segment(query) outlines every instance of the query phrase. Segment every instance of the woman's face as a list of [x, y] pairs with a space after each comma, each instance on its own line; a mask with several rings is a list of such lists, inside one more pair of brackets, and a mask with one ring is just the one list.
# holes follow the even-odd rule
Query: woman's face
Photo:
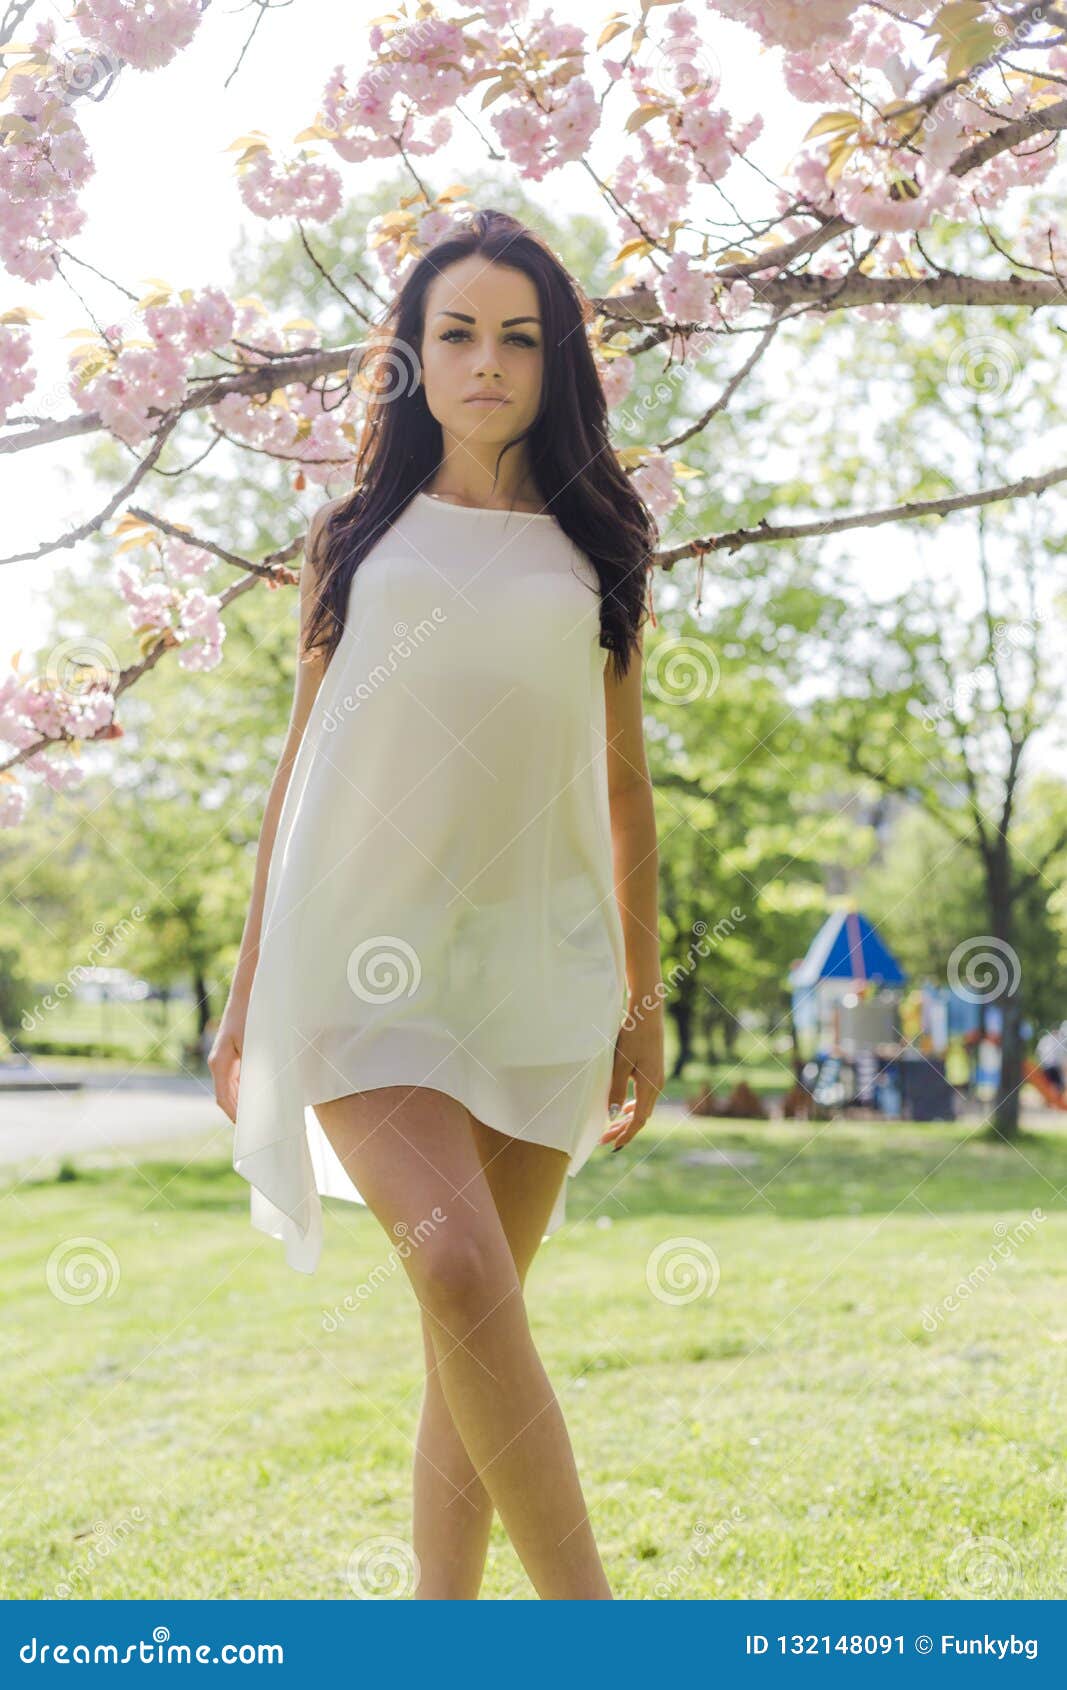
[[[429, 410], [453, 441], [497, 448], [524, 430], [536, 415], [541, 394], [544, 354], [537, 288], [526, 274], [475, 254], [448, 267], [432, 281], [426, 295], [426, 316], [421, 355], [424, 390]], [[493, 404], [472, 402], [474, 395], [496, 395], [506, 402]]]

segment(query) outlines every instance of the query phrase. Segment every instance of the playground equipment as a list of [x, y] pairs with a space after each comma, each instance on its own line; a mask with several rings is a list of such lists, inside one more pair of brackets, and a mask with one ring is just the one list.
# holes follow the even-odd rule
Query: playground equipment
[[1027, 1058], [1023, 1063], [1023, 1081], [1033, 1086], [1049, 1106], [1067, 1111], [1067, 1094], [1057, 1089], [1039, 1066]]
[[821, 926], [804, 958], [789, 970], [797, 1044], [804, 1062], [796, 1086], [785, 1101], [788, 1113], [802, 1113], [806, 1093], [809, 1112], [836, 1113], [849, 1108], [919, 1120], [952, 1119], [956, 1112], [956, 1094], [946, 1077], [943, 1055], [949, 1019], [946, 1005], [935, 997], [926, 1002], [921, 988], [903, 997], [906, 974], [867, 918], [852, 905], [833, 912]]

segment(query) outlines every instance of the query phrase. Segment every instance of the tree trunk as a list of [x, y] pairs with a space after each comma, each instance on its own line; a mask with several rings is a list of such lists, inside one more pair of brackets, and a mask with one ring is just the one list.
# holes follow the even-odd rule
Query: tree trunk
[[671, 1078], [676, 1079], [680, 1077], [686, 1065], [693, 1055], [693, 1021], [692, 1006], [686, 997], [675, 1001], [672, 1007], [672, 1015], [678, 1038], [678, 1052], [672, 1069]]
[[206, 980], [201, 970], [197, 967], [194, 971], [194, 992], [196, 1001], [197, 1029], [198, 1038], [202, 1038], [211, 1015], [210, 999]]
[[1022, 1081], [1022, 1045], [1021, 1030], [1023, 1011], [1019, 963], [1011, 941], [1013, 926], [1010, 894], [1011, 866], [1006, 848], [1001, 847], [988, 864], [987, 879], [993, 932], [1006, 978], [1005, 990], [994, 1000], [1002, 1017], [1000, 1080], [990, 1127], [993, 1135], [1002, 1141], [1013, 1142], [1019, 1138], [1019, 1094]]
[[999, 1087], [991, 1125], [992, 1131], [999, 1139], [1009, 1142], [1017, 1140], [1020, 1134], [1019, 1119], [1019, 1095], [1022, 1082], [1022, 1043], [1021, 1028], [1023, 1017], [1021, 994], [1017, 992], [997, 1000], [1002, 1017], [1001, 1067]]

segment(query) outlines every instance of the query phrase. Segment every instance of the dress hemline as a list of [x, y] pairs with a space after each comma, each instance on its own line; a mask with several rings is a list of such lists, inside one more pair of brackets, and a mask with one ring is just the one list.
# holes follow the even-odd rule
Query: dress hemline
[[[486, 1090], [469, 1084], [466, 1077], [438, 1086], [427, 1086], [424, 1079], [413, 1079], [409, 1062], [393, 1070], [378, 1066], [371, 1084], [348, 1078], [328, 1097], [319, 1096], [303, 1105], [304, 1123], [302, 1153], [311, 1176], [294, 1213], [275, 1202], [267, 1193], [278, 1186], [273, 1174], [253, 1171], [256, 1160], [284, 1147], [291, 1155], [294, 1135], [287, 1133], [232, 1160], [235, 1171], [250, 1184], [250, 1218], [253, 1228], [283, 1244], [286, 1262], [295, 1271], [313, 1275], [320, 1262], [324, 1239], [322, 1197], [331, 1197], [370, 1208], [331, 1145], [314, 1113], [315, 1105], [394, 1086], [435, 1090], [457, 1102], [481, 1122], [510, 1137], [565, 1152], [569, 1159], [540, 1242], [551, 1238], [565, 1222], [568, 1181], [577, 1176], [592, 1153], [607, 1122], [607, 1099], [614, 1049], [607, 1046], [576, 1070], [584, 1071], [589, 1094], [604, 1090], [604, 1121], [596, 1124], [596, 1137], [589, 1135], [594, 1121], [591, 1107], [578, 1112], [582, 1118], [576, 1135], [572, 1116], [564, 1145], [501, 1124], [502, 1113], [511, 1123], [515, 1118], [495, 1098], [488, 1104]], [[301, 1222], [300, 1209], [306, 1211], [306, 1222]]]

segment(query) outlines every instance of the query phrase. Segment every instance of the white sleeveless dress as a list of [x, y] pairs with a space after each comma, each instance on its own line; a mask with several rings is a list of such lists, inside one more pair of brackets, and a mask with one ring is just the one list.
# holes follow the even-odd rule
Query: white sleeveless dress
[[[323, 1132], [311, 1105], [384, 1085], [426, 1086], [448, 1094], [498, 1131], [570, 1152], [567, 1175], [577, 1175], [605, 1130], [615, 1041], [627, 1004], [622, 925], [614, 894], [606, 765], [604, 671], [596, 571], [551, 515], [465, 508], [419, 492], [367, 554], [354, 574], [343, 634], [326, 670], [291, 771], [269, 868], [258, 957], [248, 1006], [232, 1164], [249, 1185], [252, 1226], [282, 1242], [291, 1268], [314, 1273], [322, 1251], [322, 1195], [365, 1202]], [[550, 1237], [566, 1218], [566, 1177], [544, 1233]]]

